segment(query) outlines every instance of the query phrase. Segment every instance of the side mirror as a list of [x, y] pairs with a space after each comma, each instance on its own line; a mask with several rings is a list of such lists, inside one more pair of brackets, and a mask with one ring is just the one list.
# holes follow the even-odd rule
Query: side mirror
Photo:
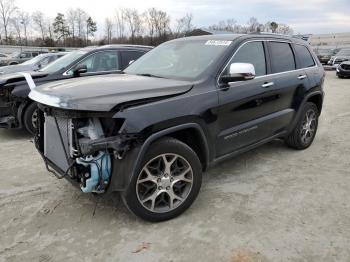
[[243, 81], [250, 80], [254, 79], [256, 75], [254, 65], [253, 65], [249, 63], [232, 63], [230, 66], [228, 75], [224, 75], [221, 77], [221, 81], [226, 84], [232, 82], [239, 81]]
[[76, 77], [80, 76], [80, 74], [87, 73], [87, 66], [85, 64], [81, 64], [77, 66], [73, 71], [73, 75]]

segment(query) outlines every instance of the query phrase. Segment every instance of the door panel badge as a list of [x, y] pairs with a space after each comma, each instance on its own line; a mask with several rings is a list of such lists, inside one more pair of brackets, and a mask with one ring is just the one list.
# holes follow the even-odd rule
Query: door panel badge
[[233, 133], [229, 135], [224, 137], [224, 140], [226, 140], [234, 138], [245, 134], [257, 129], [258, 127], [257, 125], [246, 129], [243, 129], [239, 131]]

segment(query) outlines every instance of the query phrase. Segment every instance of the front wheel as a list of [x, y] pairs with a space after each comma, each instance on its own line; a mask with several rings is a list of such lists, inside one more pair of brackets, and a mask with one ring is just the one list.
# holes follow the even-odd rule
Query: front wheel
[[290, 147], [301, 150], [309, 147], [312, 143], [315, 137], [317, 130], [318, 124], [319, 112], [317, 107], [314, 103], [308, 102], [303, 106], [300, 118], [298, 122], [292, 131], [289, 135], [285, 140], [286, 144]]
[[36, 103], [31, 103], [25, 110], [23, 118], [24, 127], [25, 127], [27, 131], [33, 135], [34, 135], [37, 127], [38, 112], [37, 105]]
[[189, 208], [196, 198], [200, 190], [202, 178], [202, 171], [201, 164], [196, 154], [190, 147], [178, 140], [171, 138], [164, 138], [151, 145], [142, 162], [139, 172], [133, 177], [129, 186], [126, 192], [122, 194], [123, 201], [129, 209], [136, 215], [147, 221], [155, 222], [167, 220], [171, 219], [179, 215]]

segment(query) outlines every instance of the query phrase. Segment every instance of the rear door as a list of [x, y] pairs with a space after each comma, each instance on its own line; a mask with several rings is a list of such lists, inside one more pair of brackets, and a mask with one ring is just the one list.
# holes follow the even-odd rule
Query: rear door
[[234, 82], [230, 83], [228, 87], [219, 88], [218, 133], [216, 146], [217, 158], [259, 141], [270, 136], [271, 130], [269, 123], [270, 118], [273, 117], [275, 95], [270, 89], [271, 81], [267, 75], [268, 67], [266, 44], [262, 41], [252, 41], [244, 44], [238, 49], [222, 74], [224, 74], [232, 63], [249, 63], [254, 65], [256, 73], [256, 78], [252, 80]]
[[309, 85], [309, 78], [304, 69], [298, 69], [295, 53], [291, 43], [287, 42], [269, 41], [268, 44], [271, 63], [271, 81], [275, 84], [270, 88], [276, 95], [276, 99], [274, 103], [274, 109], [276, 113], [276, 116], [271, 124], [272, 133], [276, 134], [286, 130], [291, 122], [295, 114], [295, 104], [300, 94], [303, 94], [305, 90]]

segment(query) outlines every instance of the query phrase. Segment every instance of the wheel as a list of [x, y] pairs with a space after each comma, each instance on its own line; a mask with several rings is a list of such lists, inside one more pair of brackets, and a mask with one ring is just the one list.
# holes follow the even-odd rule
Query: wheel
[[343, 79], [345, 77], [341, 75], [337, 75], [339, 79], [340, 78]]
[[286, 144], [290, 147], [301, 150], [309, 147], [312, 143], [315, 137], [317, 131], [319, 114], [317, 106], [313, 103], [307, 102], [303, 108], [300, 118], [298, 122], [295, 127], [285, 140]]
[[31, 103], [25, 110], [23, 120], [24, 126], [28, 132], [34, 135], [37, 127], [37, 120], [38, 116], [37, 105], [36, 103]]
[[156, 222], [172, 219], [181, 214], [192, 205], [198, 194], [201, 186], [202, 176], [202, 167], [197, 155], [190, 147], [178, 140], [171, 138], [164, 138], [151, 145], [142, 162], [140, 170], [132, 177], [131, 182], [126, 192], [122, 193], [122, 198], [128, 209], [136, 215], [147, 221]]

